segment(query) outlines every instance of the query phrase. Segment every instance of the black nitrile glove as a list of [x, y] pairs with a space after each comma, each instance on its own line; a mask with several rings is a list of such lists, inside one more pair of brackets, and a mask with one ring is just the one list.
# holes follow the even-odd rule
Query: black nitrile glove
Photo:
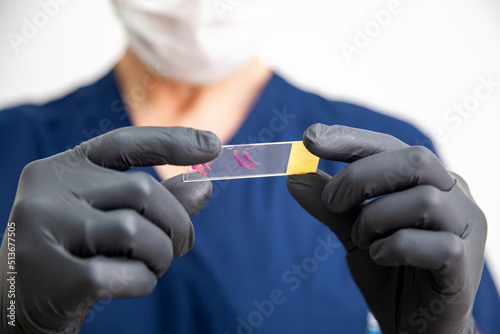
[[[0, 251], [1, 307], [1, 333], [77, 333], [88, 311], [98, 299], [147, 296], [154, 289], [157, 279], [167, 271], [173, 256], [182, 256], [190, 250], [194, 241], [194, 232], [190, 217], [204, 206], [211, 194], [211, 182], [183, 183], [178, 176], [161, 184], [144, 172], [121, 173], [134, 166], [147, 166], [164, 164], [187, 165], [202, 163], [214, 159], [220, 152], [221, 142], [213, 133], [184, 128], [131, 127], [117, 130], [83, 143], [75, 148], [54, 156], [30, 163], [23, 170], [7, 228]], [[14, 300], [15, 310], [8, 309]], [[9, 261], [13, 256], [15, 263]]]
[[290, 176], [287, 181], [289, 191], [305, 210], [329, 227], [342, 242], [347, 252], [347, 260], [352, 276], [378, 321], [384, 334], [429, 333], [475, 333], [476, 329], [471, 310], [482, 273], [487, 227], [485, 216], [472, 198], [466, 184], [459, 176], [449, 172], [432, 152], [423, 147], [411, 147], [391, 136], [374, 132], [341, 126], [330, 126], [315, 124], [304, 133], [304, 145], [314, 154], [325, 159], [351, 163], [333, 178], [321, 171], [311, 174]]

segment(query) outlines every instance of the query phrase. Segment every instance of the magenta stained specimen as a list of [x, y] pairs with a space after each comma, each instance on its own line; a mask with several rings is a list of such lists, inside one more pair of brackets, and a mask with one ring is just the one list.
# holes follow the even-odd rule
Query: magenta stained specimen
[[251, 163], [255, 164], [260, 165], [260, 163], [256, 162], [246, 150], [243, 150], [243, 155], [245, 159]]
[[211, 170], [210, 166], [204, 163], [200, 165], [192, 165], [191, 168], [197, 171], [204, 176], [208, 176], [208, 172], [204, 169], [207, 168], [209, 170]]
[[[257, 170], [255, 165], [260, 165], [260, 163], [254, 160], [252, 156], [245, 150], [243, 150], [243, 155], [244, 159], [240, 158], [239, 154], [239, 150], [234, 149], [233, 153], [233, 157], [236, 161], [237, 163], [240, 167], [244, 167], [250, 170], [255, 171]], [[207, 170], [211, 170], [211, 168], [208, 164], [204, 163], [202, 164], [196, 165], [192, 165], [191, 168], [199, 173], [204, 176], [208, 176], [208, 174]]]
[[233, 153], [233, 157], [236, 161], [237, 163], [240, 167], [244, 167], [250, 170], [255, 171], [256, 171], [255, 163], [260, 165], [260, 164], [252, 159], [252, 158], [246, 151], [242, 151], [244, 152], [244, 157], [249, 161], [244, 160], [239, 157], [239, 151], [234, 149]]

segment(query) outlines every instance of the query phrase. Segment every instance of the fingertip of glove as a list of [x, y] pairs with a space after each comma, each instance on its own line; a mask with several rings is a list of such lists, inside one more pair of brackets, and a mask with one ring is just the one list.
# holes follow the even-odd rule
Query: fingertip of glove
[[222, 144], [218, 136], [212, 132], [208, 131], [198, 130], [197, 133], [197, 145], [200, 150], [213, 154], [213, 158], [217, 157], [220, 153]]
[[315, 173], [301, 174], [289, 175], [287, 178], [287, 187], [289, 191], [292, 195], [296, 194], [308, 189], [315, 188], [323, 188], [331, 177], [326, 173], [318, 169]]
[[183, 200], [183, 206], [185, 203], [185, 208], [189, 215], [191, 217], [200, 211], [208, 202], [212, 195], [213, 189], [213, 185], [211, 181], [204, 181], [202, 182], [194, 182], [188, 185], [192, 190], [192, 194], [190, 197], [190, 201]]
[[288, 174], [286, 183], [289, 191], [294, 191], [298, 188], [303, 188], [309, 186], [310, 184], [311, 175], [313, 175], [313, 173], [309, 174], [299, 174], [289, 175]]
[[191, 217], [203, 208], [211, 197], [213, 190], [212, 182], [208, 181], [198, 182], [183, 182], [181, 174], [170, 179], [163, 181], [162, 185], [168, 189], [180, 203]]
[[302, 179], [302, 175], [296, 174], [292, 174], [294, 175], [288, 175], [286, 181], [287, 179], [287, 185], [289, 185], [300, 184]]
[[176, 248], [174, 248], [174, 257], [181, 257], [188, 253], [193, 247], [194, 246], [195, 238], [194, 227], [192, 223], [191, 222], [190, 227], [189, 237], [185, 239], [185, 241], [180, 247]]
[[380, 257], [383, 250], [384, 242], [384, 240], [378, 240], [374, 242], [368, 247], [369, 254], [373, 261], [374, 261], [377, 263], [381, 262], [380, 261]]
[[328, 152], [324, 152], [321, 150], [338, 137], [337, 133], [346, 127], [339, 125], [328, 125], [320, 123], [317, 123], [312, 125], [304, 132], [303, 137], [303, 141], [306, 148], [312, 153], [320, 156]]
[[307, 128], [303, 135], [303, 141], [304, 145], [308, 150], [313, 151], [317, 143], [318, 139], [324, 131], [323, 129], [326, 125], [319, 123], [317, 123], [312, 125]]
[[330, 192], [325, 189], [324, 189], [321, 195], [321, 200], [324, 205], [328, 208], [330, 203], [332, 202], [332, 196]]
[[152, 273], [152, 275], [150, 275], [148, 280], [144, 283], [144, 291], [137, 296], [135, 297], [145, 297], [149, 295], [153, 292], [156, 287], [158, 282], [157, 279], [163, 275], [157, 276], [156, 274]]

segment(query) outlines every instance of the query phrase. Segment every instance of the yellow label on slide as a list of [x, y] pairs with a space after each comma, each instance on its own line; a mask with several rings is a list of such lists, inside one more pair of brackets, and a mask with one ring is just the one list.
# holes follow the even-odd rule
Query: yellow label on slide
[[310, 153], [305, 147], [302, 141], [297, 141], [292, 143], [288, 164], [286, 172], [287, 175], [296, 174], [303, 174], [316, 172], [319, 161], [319, 157], [317, 157]]

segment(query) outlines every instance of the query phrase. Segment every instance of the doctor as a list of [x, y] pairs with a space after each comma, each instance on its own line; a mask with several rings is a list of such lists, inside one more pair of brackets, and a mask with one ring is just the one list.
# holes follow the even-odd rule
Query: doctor
[[[460, 177], [446, 170], [433, 153], [432, 143], [411, 125], [355, 105], [331, 101], [297, 89], [253, 58], [253, 46], [259, 37], [265, 1], [243, 2], [222, 19], [211, 1], [118, 0], [117, 8], [130, 36], [130, 47], [115, 68], [99, 81], [43, 106], [21, 106], [0, 112], [0, 140], [5, 148], [0, 154], [2, 192], [1, 213], [7, 224], [0, 254], [2, 289], [2, 333], [77, 333], [131, 333], [362, 333], [365, 329], [369, 306], [384, 333], [472, 333], [497, 329], [500, 301], [486, 270], [478, 292], [484, 260], [486, 221]], [[302, 136], [307, 149], [324, 159], [316, 174], [278, 178], [194, 184], [182, 184], [173, 165], [187, 165], [209, 161], [219, 154], [220, 144], [294, 140]], [[190, 218], [204, 206], [212, 193], [211, 201], [197, 216]], [[133, 166], [136, 172], [122, 173]]]

